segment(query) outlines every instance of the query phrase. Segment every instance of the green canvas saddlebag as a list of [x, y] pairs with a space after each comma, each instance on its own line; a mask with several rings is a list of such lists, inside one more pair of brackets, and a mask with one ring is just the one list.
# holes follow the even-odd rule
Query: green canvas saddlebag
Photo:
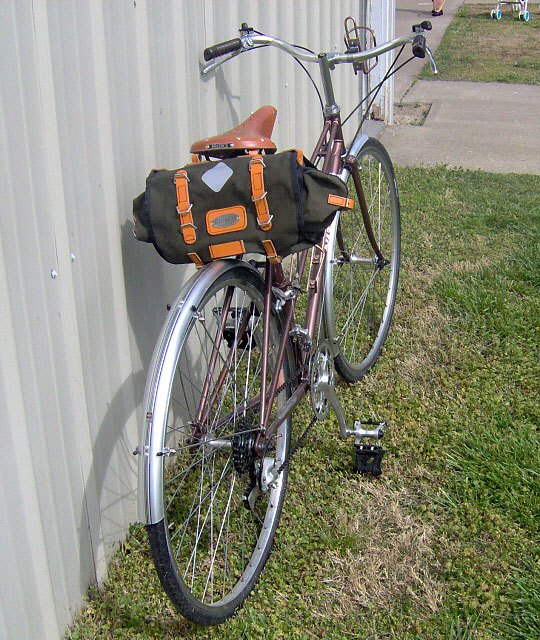
[[164, 170], [152, 170], [146, 181], [146, 190], [133, 201], [136, 239], [153, 243], [158, 252], [166, 261], [176, 264], [192, 262], [199, 266], [215, 259], [250, 253], [262, 253], [274, 261], [289, 254], [317, 244], [338, 209], [351, 208], [354, 204], [347, 196], [347, 187], [339, 177], [317, 170], [297, 149], [270, 155], [247, 155], [219, 161], [195, 163], [176, 171]]

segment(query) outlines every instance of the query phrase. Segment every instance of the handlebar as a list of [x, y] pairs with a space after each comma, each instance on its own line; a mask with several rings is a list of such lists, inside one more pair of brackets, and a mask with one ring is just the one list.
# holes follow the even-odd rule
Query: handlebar
[[236, 38], [220, 43], [216, 44], [205, 49], [203, 53], [204, 59], [208, 61], [226, 54], [242, 49], [242, 41], [240, 38]]
[[[363, 51], [351, 53], [342, 53], [332, 52], [316, 54], [305, 49], [271, 36], [256, 33], [244, 24], [240, 31], [241, 37], [216, 44], [205, 49], [203, 55], [208, 64], [203, 67], [201, 73], [205, 75], [225, 62], [243, 52], [262, 46], [274, 46], [302, 61], [310, 63], [319, 63], [322, 58], [326, 58], [330, 68], [333, 69], [335, 65], [346, 63], [360, 63], [407, 44], [411, 44], [413, 55], [423, 59], [428, 51], [434, 72], [437, 73], [433, 57], [426, 45], [426, 40], [422, 33], [424, 29], [428, 30], [432, 28], [430, 22], [425, 22], [420, 25], [414, 25], [413, 31], [410, 35], [398, 37], [380, 45]], [[227, 57], [220, 60], [213, 61], [213, 59], [227, 55]]]

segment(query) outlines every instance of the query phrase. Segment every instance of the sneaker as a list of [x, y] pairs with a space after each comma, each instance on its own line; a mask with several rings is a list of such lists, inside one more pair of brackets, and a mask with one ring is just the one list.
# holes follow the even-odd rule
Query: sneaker
[[443, 15], [443, 11], [442, 9], [439, 11], [432, 10], [432, 16], [435, 17]]

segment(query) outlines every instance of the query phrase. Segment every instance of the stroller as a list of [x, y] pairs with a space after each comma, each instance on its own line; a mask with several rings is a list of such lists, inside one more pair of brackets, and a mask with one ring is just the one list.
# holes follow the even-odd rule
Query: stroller
[[528, 0], [510, 1], [497, 0], [497, 4], [495, 8], [491, 12], [491, 16], [493, 19], [500, 20], [502, 16], [502, 13], [499, 7], [504, 4], [512, 4], [512, 8], [514, 13], [519, 12], [519, 19], [528, 22], [530, 17], [530, 14], [528, 10]]

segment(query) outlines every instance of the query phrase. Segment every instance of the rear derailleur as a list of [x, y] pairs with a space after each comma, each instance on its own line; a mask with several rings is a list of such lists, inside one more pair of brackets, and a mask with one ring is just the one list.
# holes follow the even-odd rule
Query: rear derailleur
[[248, 419], [243, 419], [238, 422], [235, 435], [232, 441], [232, 455], [233, 465], [237, 473], [242, 476], [248, 475], [249, 483], [242, 497], [244, 505], [248, 510], [253, 511], [258, 498], [272, 487], [278, 477], [279, 473], [276, 468], [276, 461], [274, 457], [265, 455], [268, 450], [269, 442], [263, 447], [263, 456], [258, 458], [255, 448], [258, 431], [253, 428], [253, 423]]

